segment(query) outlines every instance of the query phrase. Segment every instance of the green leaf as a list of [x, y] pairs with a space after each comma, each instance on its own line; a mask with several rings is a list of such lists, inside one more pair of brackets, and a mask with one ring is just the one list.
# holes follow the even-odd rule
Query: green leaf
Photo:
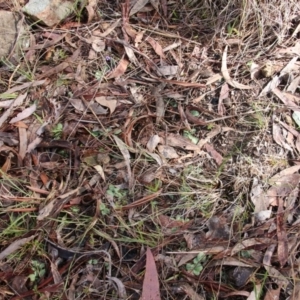
[[28, 277], [32, 283], [33, 282], [34, 282], [36, 278], [36, 274], [34, 273], [32, 275], [31, 273]]
[[186, 137], [191, 140], [192, 143], [197, 144], [199, 141], [199, 139], [191, 134], [189, 131], [184, 131], [183, 134], [184, 137]]
[[197, 256], [198, 262], [205, 262], [207, 258], [204, 252], [199, 252]]
[[193, 270], [194, 275], [198, 276], [198, 274], [199, 276], [202, 270], [203, 270], [203, 266], [199, 264], [198, 265], [197, 264]]
[[193, 115], [191, 116], [198, 117], [200, 116], [200, 113], [199, 112], [195, 110], [191, 110], [190, 113]]

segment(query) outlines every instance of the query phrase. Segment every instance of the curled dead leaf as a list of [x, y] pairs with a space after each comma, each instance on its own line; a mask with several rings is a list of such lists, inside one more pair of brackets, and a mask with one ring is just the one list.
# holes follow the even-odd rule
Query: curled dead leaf
[[223, 53], [222, 62], [222, 66], [221, 71], [224, 78], [227, 83], [233, 87], [239, 89], [252, 89], [253, 87], [238, 83], [238, 82], [234, 80], [230, 77], [229, 72], [227, 68], [227, 56], [228, 46], [226, 46], [224, 51]]

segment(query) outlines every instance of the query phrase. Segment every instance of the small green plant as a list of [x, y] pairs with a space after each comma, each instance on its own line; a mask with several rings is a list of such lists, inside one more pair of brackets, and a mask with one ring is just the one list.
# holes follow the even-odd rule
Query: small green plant
[[197, 144], [199, 142], [199, 138], [195, 136], [196, 132], [196, 130], [194, 129], [190, 130], [192, 131], [184, 130], [183, 132], [183, 136], [189, 139], [189, 141], [190, 139], [192, 143]]
[[212, 130], [215, 126], [213, 123], [209, 123], [207, 126], [208, 131], [209, 130]]
[[55, 50], [53, 58], [54, 63], [55, 62], [63, 60], [67, 58], [67, 54], [66, 54], [65, 50], [61, 49], [56, 49], [58, 50]]
[[233, 22], [228, 24], [227, 27], [227, 32], [229, 36], [235, 36], [233, 35], [239, 36], [240, 34], [240, 33], [236, 27], [238, 23], [238, 20], [236, 20]]
[[29, 278], [31, 282], [34, 282], [38, 280], [44, 276], [46, 272], [45, 265], [45, 264], [37, 260], [32, 260], [31, 265], [33, 272], [33, 273], [29, 275]]
[[147, 186], [148, 189], [152, 192], [156, 192], [161, 188], [162, 184], [161, 180], [158, 179], [154, 179], [153, 182], [152, 182], [148, 185]]
[[207, 257], [204, 252], [199, 252], [197, 256], [193, 259], [193, 263], [190, 263], [186, 264], [186, 267], [187, 271], [191, 272], [195, 275], [197, 276], [200, 275], [200, 274], [203, 269], [203, 263], [206, 262], [207, 258]]
[[63, 125], [62, 123], [59, 123], [55, 125], [52, 130], [52, 133], [54, 137], [54, 139], [60, 139], [62, 135]]
[[103, 80], [105, 74], [108, 70], [109, 69], [106, 65], [103, 70], [97, 70], [94, 75], [95, 77], [98, 81], [102, 81], [102, 78]]
[[107, 207], [105, 203], [101, 203], [100, 206], [100, 211], [102, 215], [102, 216], [106, 216], [106, 215], [110, 214], [110, 211]]
[[124, 198], [126, 195], [126, 191], [122, 191], [120, 188], [113, 185], [109, 185], [109, 187], [106, 193], [109, 195], [114, 197], [120, 200]]

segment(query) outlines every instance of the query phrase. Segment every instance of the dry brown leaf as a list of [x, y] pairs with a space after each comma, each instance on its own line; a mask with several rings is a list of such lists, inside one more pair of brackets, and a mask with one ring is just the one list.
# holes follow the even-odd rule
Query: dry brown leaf
[[289, 108], [295, 111], [300, 111], [300, 107], [296, 105], [295, 100], [298, 101], [299, 101], [299, 98], [289, 93], [280, 91], [278, 88], [274, 88], [272, 92]]
[[[233, 266], [239, 267], [244, 269], [245, 268], [250, 269], [248, 268], [259, 267], [260, 265], [261, 264], [251, 262], [247, 263], [241, 261], [240, 259], [232, 257], [225, 257], [220, 261], [221, 260], [216, 260], [209, 263], [209, 266], [216, 266], [220, 265]], [[251, 272], [252, 275], [253, 271], [253, 269]]]
[[106, 181], [105, 176], [103, 168], [99, 165], [95, 165], [94, 167], [95, 169], [101, 177], [102, 178], [105, 183]]
[[220, 74], [215, 74], [213, 75], [207, 79], [206, 84], [207, 85], [213, 84], [214, 83], [222, 79], [222, 75]]
[[191, 112], [192, 110], [196, 110], [192, 107], [187, 106], [185, 111], [185, 115], [188, 121], [194, 124], [199, 125], [205, 126], [207, 125], [206, 121], [203, 120], [199, 118], [194, 116]]
[[145, 153], [151, 157], [157, 162], [159, 166], [162, 166], [163, 164], [162, 160], [158, 154], [149, 152], [150, 151], [145, 151]]
[[219, 99], [220, 100], [218, 101], [223, 100], [229, 97], [229, 88], [228, 84], [224, 83], [222, 86], [220, 93]]
[[295, 145], [297, 150], [298, 150], [298, 153], [300, 153], [300, 134], [299, 134], [296, 139]]
[[196, 300], [205, 300], [205, 298], [197, 293], [198, 292], [195, 292], [193, 288], [187, 283], [181, 283], [179, 286], [181, 290], [183, 290], [189, 298], [189, 299]]
[[27, 148], [26, 153], [30, 153], [42, 142], [43, 138], [38, 136], [39, 137], [37, 137], [29, 144]]
[[280, 78], [286, 75], [287, 74], [291, 73], [294, 70], [295, 66], [296, 61], [297, 63], [298, 57], [299, 56], [294, 56], [296, 57], [293, 57], [281, 71], [279, 76]]
[[151, 45], [157, 55], [158, 55], [163, 59], [165, 59], [166, 58], [164, 53], [163, 50], [163, 49], [159, 43], [152, 38], [148, 36], [145, 40]]
[[136, 104], [140, 104], [145, 103], [144, 98], [144, 96], [142, 92], [143, 88], [141, 87], [136, 86], [132, 86], [129, 88], [132, 96]]
[[267, 196], [262, 187], [262, 184], [258, 182], [258, 180], [255, 176], [253, 179], [252, 187], [250, 193], [250, 198], [254, 205], [254, 213], [256, 213], [267, 210], [269, 205], [269, 201]]
[[221, 126], [217, 125], [215, 125], [213, 129], [206, 135], [206, 137], [200, 140], [197, 145], [201, 150], [202, 148], [205, 144], [210, 142], [212, 138], [216, 136], [222, 132], [224, 132], [224, 126], [222, 129]]
[[136, 1], [130, 11], [129, 16], [131, 16], [140, 11], [149, 1], [150, 0], [136, 0]]
[[[264, 300], [279, 300], [280, 298], [280, 293], [281, 287], [276, 288], [278, 289], [267, 289], [266, 296], [265, 294]], [[295, 298], [295, 300], [298, 299], [300, 298]]]
[[289, 55], [287, 56], [292, 56], [296, 55], [300, 56], [300, 42], [296, 42], [295, 46], [281, 49], [278, 50], [276, 54], [278, 55], [276, 56]]
[[245, 239], [239, 243], [238, 243], [232, 248], [231, 252], [231, 256], [232, 256], [236, 254], [242, 250], [249, 247], [257, 245], [266, 245], [266, 246], [271, 244], [274, 243], [274, 240], [269, 238], [263, 237], [265, 238], [255, 238]]
[[159, 280], [154, 258], [150, 248], [147, 248], [146, 259], [146, 267], [142, 293], [141, 300], [159, 300], [161, 299], [160, 295]]
[[233, 292], [228, 293], [227, 292], [226, 297], [229, 297], [236, 296], [234, 297], [238, 296], [249, 297], [250, 293], [246, 291], [235, 291]]
[[33, 235], [33, 236], [26, 238], [21, 238], [23, 239], [16, 240], [0, 253], [0, 261], [4, 259], [9, 255], [15, 252], [21, 248], [22, 246], [36, 237], [36, 235]]
[[297, 89], [300, 84], [300, 76], [297, 76], [297, 77], [293, 79], [287, 88], [287, 90], [285, 91], [292, 93], [290, 94], [294, 94], [295, 93]]
[[287, 262], [289, 253], [288, 252], [288, 241], [286, 229], [285, 224], [284, 212], [283, 205], [283, 201], [282, 199], [278, 197], [278, 211], [276, 216], [277, 224], [276, 222], [277, 228], [277, 237], [278, 241], [277, 252], [278, 258], [281, 268], [283, 268]]
[[27, 96], [27, 93], [23, 94], [21, 94], [14, 100], [13, 101], [10, 105], [8, 109], [1, 115], [0, 120], [0, 127], [4, 124], [10, 115], [13, 110], [13, 108], [17, 106], [22, 105]]
[[[63, 40], [65, 36], [68, 33], [60, 34], [49, 32], [44, 32], [44, 34], [43, 34], [47, 39], [45, 43], [41, 44], [37, 44], [26, 49], [26, 51], [33, 50], [38, 50], [42, 49], [49, 48], [52, 46], [57, 45], [59, 41]], [[52, 40], [49, 40], [50, 39]]]
[[167, 17], [168, 13], [167, 4], [167, 0], [160, 0], [160, 2], [162, 9], [164, 17]]
[[127, 210], [138, 207], [142, 205], [144, 205], [151, 201], [155, 199], [161, 194], [162, 190], [163, 189], [161, 189], [156, 192], [148, 195], [127, 205], [124, 206], [120, 209], [125, 210]]
[[18, 142], [15, 138], [14, 134], [5, 132], [0, 132], [0, 140], [1, 144], [3, 142], [9, 146], [14, 146], [18, 145]]
[[177, 227], [179, 228], [184, 226], [188, 223], [187, 222], [180, 220], [176, 220], [172, 219], [168, 216], [160, 214], [158, 217], [160, 225], [164, 228], [173, 228]]
[[225, 108], [223, 102], [223, 100], [229, 98], [229, 87], [227, 83], [224, 83], [222, 86], [220, 93], [218, 104], [218, 114], [222, 116], [223, 116], [225, 112]]
[[154, 152], [155, 148], [156, 148], [160, 141], [160, 137], [158, 135], [154, 135], [152, 136], [151, 136], [148, 142], [146, 148], [147, 146], [147, 148], [150, 152]]
[[113, 137], [116, 143], [124, 158], [126, 164], [128, 176], [128, 182], [129, 188], [130, 190], [133, 184], [133, 176], [131, 171], [130, 162], [130, 154], [128, 148], [128, 146], [120, 139], [117, 136], [113, 135]]
[[162, 158], [169, 159], [174, 159], [179, 157], [179, 156], [174, 148], [167, 145], [159, 145], [158, 148], [159, 153], [164, 157]]
[[129, 25], [131, 24], [125, 23], [123, 26], [123, 28], [130, 37], [134, 40], [135, 40], [138, 34], [138, 32]]
[[99, 37], [95, 36], [93, 36], [92, 47], [92, 48], [96, 53], [103, 52], [105, 50], [106, 44], [104, 40]]
[[15, 276], [14, 276], [12, 281], [10, 285], [16, 293], [21, 294], [28, 292], [27, 284], [28, 280], [28, 276], [24, 275], [17, 275]]
[[22, 121], [17, 121], [19, 122], [14, 123], [14, 126], [18, 128], [21, 128], [28, 129], [29, 126]]
[[273, 77], [263, 89], [259, 95], [259, 97], [264, 96], [271, 92], [279, 85], [280, 81], [279, 76], [277, 75]]
[[275, 122], [277, 122], [283, 127], [290, 133], [295, 137], [298, 137], [300, 135], [298, 131], [293, 127], [289, 125], [288, 125], [280, 120], [276, 117], [273, 118]]
[[[114, 282], [117, 287], [118, 295], [118, 299], [123, 300], [124, 300], [128, 299], [125, 286], [124, 286], [123, 282], [119, 279], [115, 277], [113, 277], [107, 276], [108, 279]], [[100, 283], [100, 287], [99, 285], [98, 289], [101, 288], [103, 282], [99, 281]]]
[[229, 72], [227, 68], [227, 54], [228, 46], [226, 46], [224, 52], [223, 51], [222, 63], [221, 72], [226, 82], [233, 87], [239, 89], [252, 89], [253, 87], [242, 84], [239, 83], [234, 80], [230, 77]]
[[69, 66], [69, 63], [67, 62], [62, 62], [62, 63], [54, 67], [43, 73], [39, 76], [38, 77], [39, 79], [51, 77], [52, 75], [57, 74], [61, 72]]
[[11, 166], [11, 158], [13, 157], [13, 153], [11, 152], [9, 152], [6, 159], [5, 163], [3, 165], [0, 170], [0, 179], [4, 173], [5, 174], [10, 170]]
[[181, 148], [185, 150], [195, 151], [199, 151], [200, 150], [198, 146], [193, 143], [187, 138], [184, 137], [180, 135], [174, 134], [168, 134], [165, 140], [166, 144], [167, 145], [173, 147], [177, 147]]
[[71, 99], [73, 98], [69, 99], [70, 102], [75, 109], [79, 111], [84, 111], [86, 110], [86, 106], [85, 105], [81, 99], [76, 99], [78, 98], [74, 99], [75, 98]]
[[291, 167], [280, 172], [274, 176], [270, 179], [269, 178], [269, 182], [272, 186], [267, 192], [268, 200], [270, 205], [274, 206], [278, 205], [277, 201], [278, 197], [287, 197], [291, 195], [292, 196], [299, 183], [300, 179], [300, 174], [296, 173], [299, 169], [299, 165], [298, 165]]
[[259, 65], [253, 62], [251, 65], [250, 70], [250, 74], [251, 74], [250, 76], [252, 80], [257, 79], [258, 76], [260, 72], [260, 68]]
[[299, 171], [300, 169], [300, 165], [297, 165], [290, 167], [281, 171], [275, 175], [269, 180], [271, 184], [281, 180], [284, 176], [293, 174]]
[[85, 8], [86, 8], [86, 9], [88, 13], [88, 18], [87, 23], [90, 23], [93, 19], [95, 15], [95, 13], [97, 10], [97, 0], [88, 0], [88, 3]]
[[284, 289], [289, 285], [289, 280], [282, 274], [276, 269], [273, 267], [272, 266], [271, 261], [276, 245], [270, 241], [269, 243], [270, 245], [265, 253], [263, 260], [263, 265], [268, 273], [268, 274], [273, 280], [273, 281]]
[[140, 42], [141, 44], [144, 35], [144, 31], [140, 31], [140, 33], [139, 31], [135, 39], [135, 46], [137, 47]]
[[165, 86], [165, 83], [163, 83], [153, 88], [152, 89], [152, 93], [155, 99], [156, 103], [156, 124], [158, 124], [163, 120], [165, 113], [165, 107], [163, 98], [161, 94], [162, 94], [162, 91]]
[[57, 265], [55, 263], [54, 264], [50, 258], [49, 261], [49, 262], [51, 266], [51, 272], [53, 279], [54, 283], [57, 284], [61, 283], [63, 280], [61, 274], [59, 273]]
[[17, 163], [19, 167], [22, 166], [22, 160], [18, 153], [14, 148], [7, 146], [0, 146], [0, 152], [4, 151], [4, 152], [8, 153], [6, 152], [10, 152], [14, 153], [17, 158]]
[[46, 83], [46, 80], [40, 80], [38, 81], [28, 82], [21, 85], [16, 86], [8, 90], [3, 93], [0, 94], [0, 99], [5, 99], [5, 95], [12, 94], [18, 91], [31, 87], [35, 87], [43, 84]]
[[286, 149], [290, 151], [292, 151], [292, 148], [287, 144], [283, 135], [281, 131], [281, 127], [277, 124], [274, 121], [272, 127], [273, 138], [276, 143]]
[[109, 35], [116, 27], [118, 27], [121, 20], [122, 19], [118, 19], [108, 27], [103, 33], [97, 34], [97, 36], [101, 37], [105, 37]]
[[72, 66], [74, 62], [78, 57], [80, 53], [80, 51], [82, 50], [78, 49], [73, 52], [72, 56], [68, 57], [65, 61], [54, 67], [50, 69], [38, 76], [39, 79], [47, 78], [59, 73], [66, 69], [68, 66]]
[[156, 79], [160, 82], [163, 82], [168, 84], [172, 84], [186, 87], [191, 87], [206, 88], [206, 85], [201, 83], [188, 82], [184, 82], [175, 80], [170, 80], [162, 78], [158, 78]]
[[130, 61], [136, 66], [140, 65], [139, 64], [138, 60], [134, 52], [130, 47], [124, 46], [125, 50], [126, 53]]
[[206, 151], [210, 154], [217, 164], [218, 165], [220, 166], [222, 164], [223, 160], [223, 159], [222, 155], [217, 152], [211, 144], [210, 144], [207, 143], [203, 146]]
[[220, 217], [216, 216], [212, 216], [208, 221], [207, 225], [209, 230], [206, 234], [206, 238], [209, 239], [224, 240], [228, 240], [230, 237], [231, 230], [230, 229], [225, 218], [221, 216]]
[[166, 76], [172, 75], [176, 75], [178, 73], [179, 67], [175, 65], [169, 65], [160, 67], [157, 68], [161, 75]]
[[191, 131], [192, 131], [192, 130], [187, 118], [182, 106], [180, 102], [178, 104], [178, 110], [180, 117], [180, 118], [186, 129], [186, 130]]
[[99, 115], [107, 114], [107, 110], [102, 107], [102, 106], [97, 103], [93, 103], [89, 104], [89, 107], [88, 107], [90, 111], [92, 111], [94, 114]]
[[15, 117], [11, 119], [9, 123], [12, 124], [22, 120], [32, 115], [35, 111], [37, 107], [35, 103], [29, 107], [25, 109], [21, 112]]
[[117, 78], [121, 77], [126, 71], [129, 64], [129, 61], [123, 58], [122, 58], [119, 62], [116, 68], [109, 73], [106, 78], [108, 79]]
[[6, 100], [4, 101], [0, 101], [0, 108], [6, 108], [10, 106], [12, 104], [14, 100]]
[[110, 112], [111, 115], [115, 110], [118, 102], [115, 97], [111, 97], [99, 96], [101, 97], [96, 97], [95, 100], [101, 105], [109, 108]]
[[[294, 288], [291, 296], [289, 300], [299, 300], [300, 298], [300, 283], [299, 281], [295, 281], [294, 284]], [[279, 296], [277, 299], [273, 299], [275, 300], [279, 299]], [[266, 299], [269, 300], [274, 300], [272, 299]]]
[[19, 154], [22, 159], [25, 157], [28, 144], [27, 132], [26, 128], [19, 127], [18, 129], [19, 133]]
[[290, 60], [288, 64], [282, 69], [279, 75], [274, 76], [270, 82], [266, 85], [259, 95], [260, 96], [265, 96], [267, 93], [272, 92], [281, 100], [287, 105], [291, 105], [289, 104], [284, 102], [286, 102], [280, 91], [277, 87], [279, 85], [281, 78], [288, 74], [292, 72], [292, 71], [295, 67], [295, 64], [298, 58], [299, 57], [294, 57], [294, 58]]
[[162, 169], [157, 166], [156, 166], [149, 168], [149, 169], [141, 174], [138, 179], [139, 179], [139, 182], [143, 184], [149, 184], [154, 180], [160, 178], [160, 177], [162, 173]]

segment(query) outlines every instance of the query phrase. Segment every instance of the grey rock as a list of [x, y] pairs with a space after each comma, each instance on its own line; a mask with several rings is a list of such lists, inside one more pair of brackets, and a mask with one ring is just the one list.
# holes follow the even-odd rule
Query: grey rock
[[74, 3], [64, 0], [31, 0], [24, 6], [23, 11], [30, 16], [35, 20], [39, 21], [50, 27], [54, 26], [62, 21], [71, 14], [74, 10]]
[[28, 32], [21, 22], [21, 17], [17, 14], [11, 12], [5, 11], [0, 11], [0, 57], [1, 59], [11, 54], [15, 57], [19, 54], [22, 48], [28, 46], [29, 40], [28, 36]]

